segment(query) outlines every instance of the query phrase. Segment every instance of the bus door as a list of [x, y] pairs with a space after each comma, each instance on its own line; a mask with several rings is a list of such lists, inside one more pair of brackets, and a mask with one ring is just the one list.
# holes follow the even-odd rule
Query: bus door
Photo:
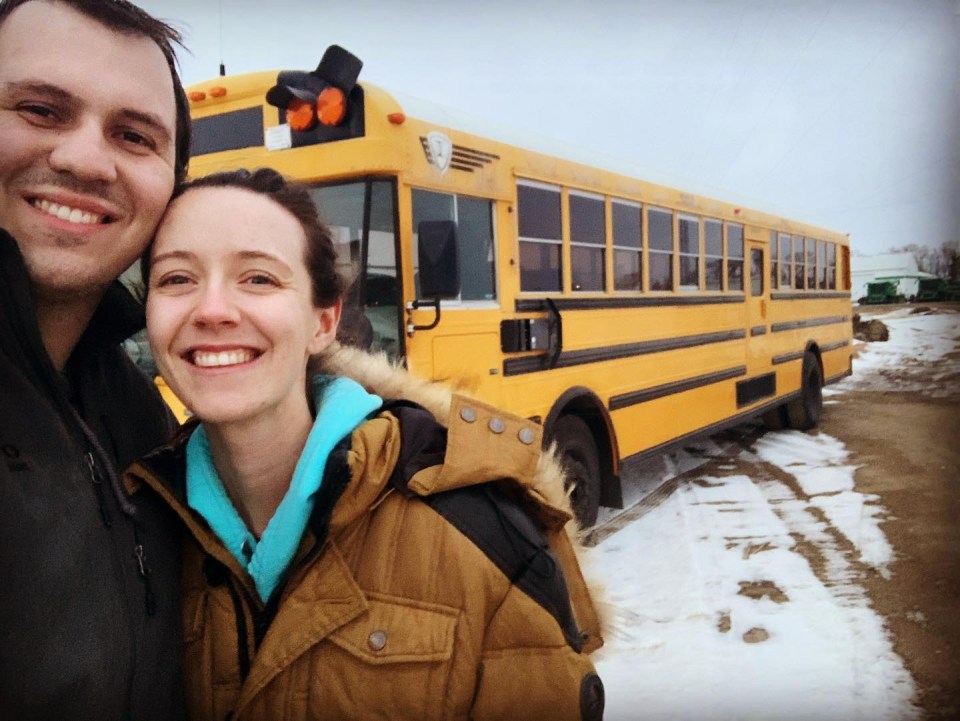
[[[408, 305], [407, 334], [407, 357], [410, 368], [419, 375], [460, 385], [490, 403], [500, 404], [500, 370], [501, 362], [495, 219], [495, 202], [489, 199], [424, 189], [411, 188], [411, 242], [406, 259], [413, 271], [414, 304]], [[431, 301], [421, 293], [419, 274], [419, 229], [421, 222], [452, 221], [455, 225], [460, 267], [460, 286], [457, 296], [441, 301], [441, 312], [438, 320], [435, 310], [420, 304]]]
[[[762, 242], [751, 239], [748, 232], [746, 247], [746, 260], [748, 266], [745, 270], [746, 284], [746, 358], [748, 379], [753, 379], [770, 372], [769, 334], [770, 330], [768, 317], [770, 298], [767, 264], [767, 246]], [[767, 384], [757, 381], [757, 389], [748, 395], [758, 400], [774, 393], [776, 389], [766, 388]]]
[[394, 359], [404, 355], [404, 336], [402, 332], [402, 297], [397, 257], [395, 182], [391, 179], [360, 179], [311, 188], [310, 192], [322, 219], [330, 229], [338, 257], [338, 268], [348, 281], [338, 338], [341, 342], [374, 351], [382, 351]]

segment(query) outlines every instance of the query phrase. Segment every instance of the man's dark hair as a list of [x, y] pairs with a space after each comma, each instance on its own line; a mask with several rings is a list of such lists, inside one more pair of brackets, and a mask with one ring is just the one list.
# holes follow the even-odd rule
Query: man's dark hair
[[185, 48], [181, 33], [170, 25], [153, 17], [142, 9], [126, 0], [0, 0], [0, 26], [16, 8], [30, 2], [46, 1], [65, 5], [116, 32], [127, 35], [145, 37], [153, 41], [163, 53], [170, 70], [175, 95], [176, 109], [176, 140], [175, 175], [178, 183], [185, 179], [190, 155], [190, 138], [191, 128], [188, 101], [177, 70], [175, 46]]
[[[337, 266], [337, 256], [330, 230], [320, 219], [317, 208], [306, 185], [288, 180], [275, 170], [268, 168], [261, 168], [253, 171], [243, 169], [219, 172], [192, 180], [179, 186], [174, 194], [174, 200], [193, 189], [208, 188], [240, 189], [249, 191], [270, 199], [288, 212], [297, 220], [305, 235], [304, 263], [311, 280], [312, 298], [313, 305], [319, 309], [334, 306], [343, 295], [346, 283]], [[144, 290], [149, 289], [150, 257], [152, 248], [148, 247], [141, 258], [141, 270]]]

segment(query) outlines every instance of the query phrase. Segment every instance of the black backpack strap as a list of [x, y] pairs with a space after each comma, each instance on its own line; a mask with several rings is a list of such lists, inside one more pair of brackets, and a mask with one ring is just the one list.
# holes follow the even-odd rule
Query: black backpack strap
[[423, 497], [416, 496], [407, 487], [410, 480], [420, 470], [443, 463], [446, 447], [446, 431], [426, 409], [405, 401], [386, 403], [384, 408], [398, 418], [401, 426], [401, 450], [390, 480], [392, 486], [409, 497], [416, 497], [434, 510], [475, 544], [514, 585], [530, 597], [556, 620], [570, 646], [579, 653], [584, 646], [584, 639], [575, 622], [563, 571], [542, 530], [517, 501], [509, 496], [494, 482], [465, 487]]

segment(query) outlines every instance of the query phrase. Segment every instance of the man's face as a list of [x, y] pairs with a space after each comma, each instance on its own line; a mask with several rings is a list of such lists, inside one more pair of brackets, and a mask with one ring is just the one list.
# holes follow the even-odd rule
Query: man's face
[[61, 3], [37, 0], [17, 7], [0, 27], [0, 225], [15, 237], [25, 259], [36, 299], [53, 303], [95, 298], [144, 250], [171, 195], [174, 183], [176, 109], [171, 74], [161, 51], [149, 38], [118, 34]]

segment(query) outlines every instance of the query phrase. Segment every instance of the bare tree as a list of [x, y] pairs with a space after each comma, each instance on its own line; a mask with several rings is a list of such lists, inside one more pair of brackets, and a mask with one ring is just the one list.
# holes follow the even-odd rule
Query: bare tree
[[944, 242], [939, 248], [926, 245], [910, 244], [900, 247], [891, 247], [889, 253], [910, 252], [916, 260], [918, 270], [942, 278], [954, 280], [960, 280], [960, 248], [957, 243]]

